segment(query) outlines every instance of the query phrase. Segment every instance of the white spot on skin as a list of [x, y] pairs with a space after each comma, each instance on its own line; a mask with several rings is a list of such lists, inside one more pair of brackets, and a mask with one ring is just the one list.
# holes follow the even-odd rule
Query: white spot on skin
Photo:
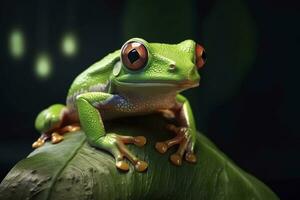
[[113, 74], [116, 78], [118, 76], [121, 70], [122, 66], [120, 61], [118, 62], [114, 65], [113, 72]]

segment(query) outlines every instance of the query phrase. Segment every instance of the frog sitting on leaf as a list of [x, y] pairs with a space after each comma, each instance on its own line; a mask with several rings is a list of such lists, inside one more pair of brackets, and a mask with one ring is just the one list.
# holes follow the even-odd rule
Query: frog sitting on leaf
[[196, 158], [194, 151], [196, 128], [191, 108], [187, 99], [178, 93], [182, 91], [199, 85], [200, 77], [197, 70], [204, 65], [206, 57], [203, 47], [191, 40], [187, 40], [175, 45], [169, 44], [151, 43], [139, 38], [133, 38], [126, 42], [121, 49], [110, 54], [88, 68], [75, 79], [69, 90], [66, 105], [56, 104], [42, 111], [36, 118], [35, 127], [41, 134], [40, 138], [31, 145], [35, 148], [42, 146], [46, 140], [51, 138], [52, 143], [57, 143], [64, 139], [62, 133], [78, 130], [80, 125], [87, 137], [89, 144], [99, 149], [106, 150], [114, 156], [117, 168], [128, 172], [129, 166], [125, 159], [126, 158], [132, 163], [137, 171], [145, 171], [149, 164], [139, 159], [129, 151], [125, 144], [134, 144], [142, 147], [146, 142], [146, 138], [142, 136], [137, 137], [118, 135], [114, 133], [106, 133], [104, 121], [121, 117], [145, 115], [158, 112], [169, 118], [175, 118], [179, 126], [167, 125], [167, 128], [175, 133], [175, 137], [166, 141], [156, 143], [155, 148], [161, 153], [165, 153], [171, 146], [179, 144], [178, 150], [170, 156], [171, 162], [176, 165], [181, 165], [183, 156], [187, 162], [196, 163]]

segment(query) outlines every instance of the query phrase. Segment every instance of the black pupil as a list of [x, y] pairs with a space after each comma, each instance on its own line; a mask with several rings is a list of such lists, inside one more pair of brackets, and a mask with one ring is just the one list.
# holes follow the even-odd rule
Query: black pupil
[[140, 56], [137, 50], [135, 49], [131, 50], [128, 54], [128, 58], [131, 63], [132, 64], [139, 59]]
[[203, 51], [201, 56], [204, 62], [206, 61], [207, 57], [206, 53], [207, 52]]

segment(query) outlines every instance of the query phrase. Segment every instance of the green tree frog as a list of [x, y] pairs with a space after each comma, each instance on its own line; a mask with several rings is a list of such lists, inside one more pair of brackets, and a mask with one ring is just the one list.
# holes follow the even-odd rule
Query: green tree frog
[[149, 43], [142, 38], [133, 38], [126, 42], [121, 49], [109, 54], [105, 57], [88, 68], [76, 78], [70, 88], [67, 96], [66, 105], [55, 104], [42, 111], [36, 118], [35, 127], [41, 134], [40, 138], [31, 145], [35, 148], [42, 146], [47, 139], [51, 139], [52, 143], [57, 143], [64, 139], [62, 133], [83, 129], [90, 145], [109, 152], [114, 156], [117, 169], [129, 171], [129, 165], [125, 159], [129, 160], [134, 166], [137, 171], [145, 171], [149, 165], [132, 154], [125, 144], [134, 144], [141, 147], [146, 144], [146, 138], [142, 136], [125, 136], [106, 132], [104, 122], [108, 120], [123, 117], [145, 115], [158, 112], [169, 118], [177, 119], [177, 126], [168, 124], [166, 128], [174, 132], [175, 137], [165, 141], [158, 141], [155, 146], [158, 152], [164, 153], [172, 146], [178, 144], [178, 150], [170, 156], [171, 162], [176, 165], [181, 165], [183, 156], [187, 162], [196, 163], [196, 157], [194, 152], [196, 129], [191, 107], [187, 99], [178, 93], [184, 90], [198, 86], [200, 79], [198, 71], [205, 63], [206, 55], [203, 47], [192, 40], [186, 40], [178, 44]]

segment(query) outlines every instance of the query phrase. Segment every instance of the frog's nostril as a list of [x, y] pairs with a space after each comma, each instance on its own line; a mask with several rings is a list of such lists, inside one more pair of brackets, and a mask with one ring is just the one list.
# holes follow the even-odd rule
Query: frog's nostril
[[169, 67], [169, 71], [175, 71], [176, 69], [176, 65], [174, 64], [170, 64]]

